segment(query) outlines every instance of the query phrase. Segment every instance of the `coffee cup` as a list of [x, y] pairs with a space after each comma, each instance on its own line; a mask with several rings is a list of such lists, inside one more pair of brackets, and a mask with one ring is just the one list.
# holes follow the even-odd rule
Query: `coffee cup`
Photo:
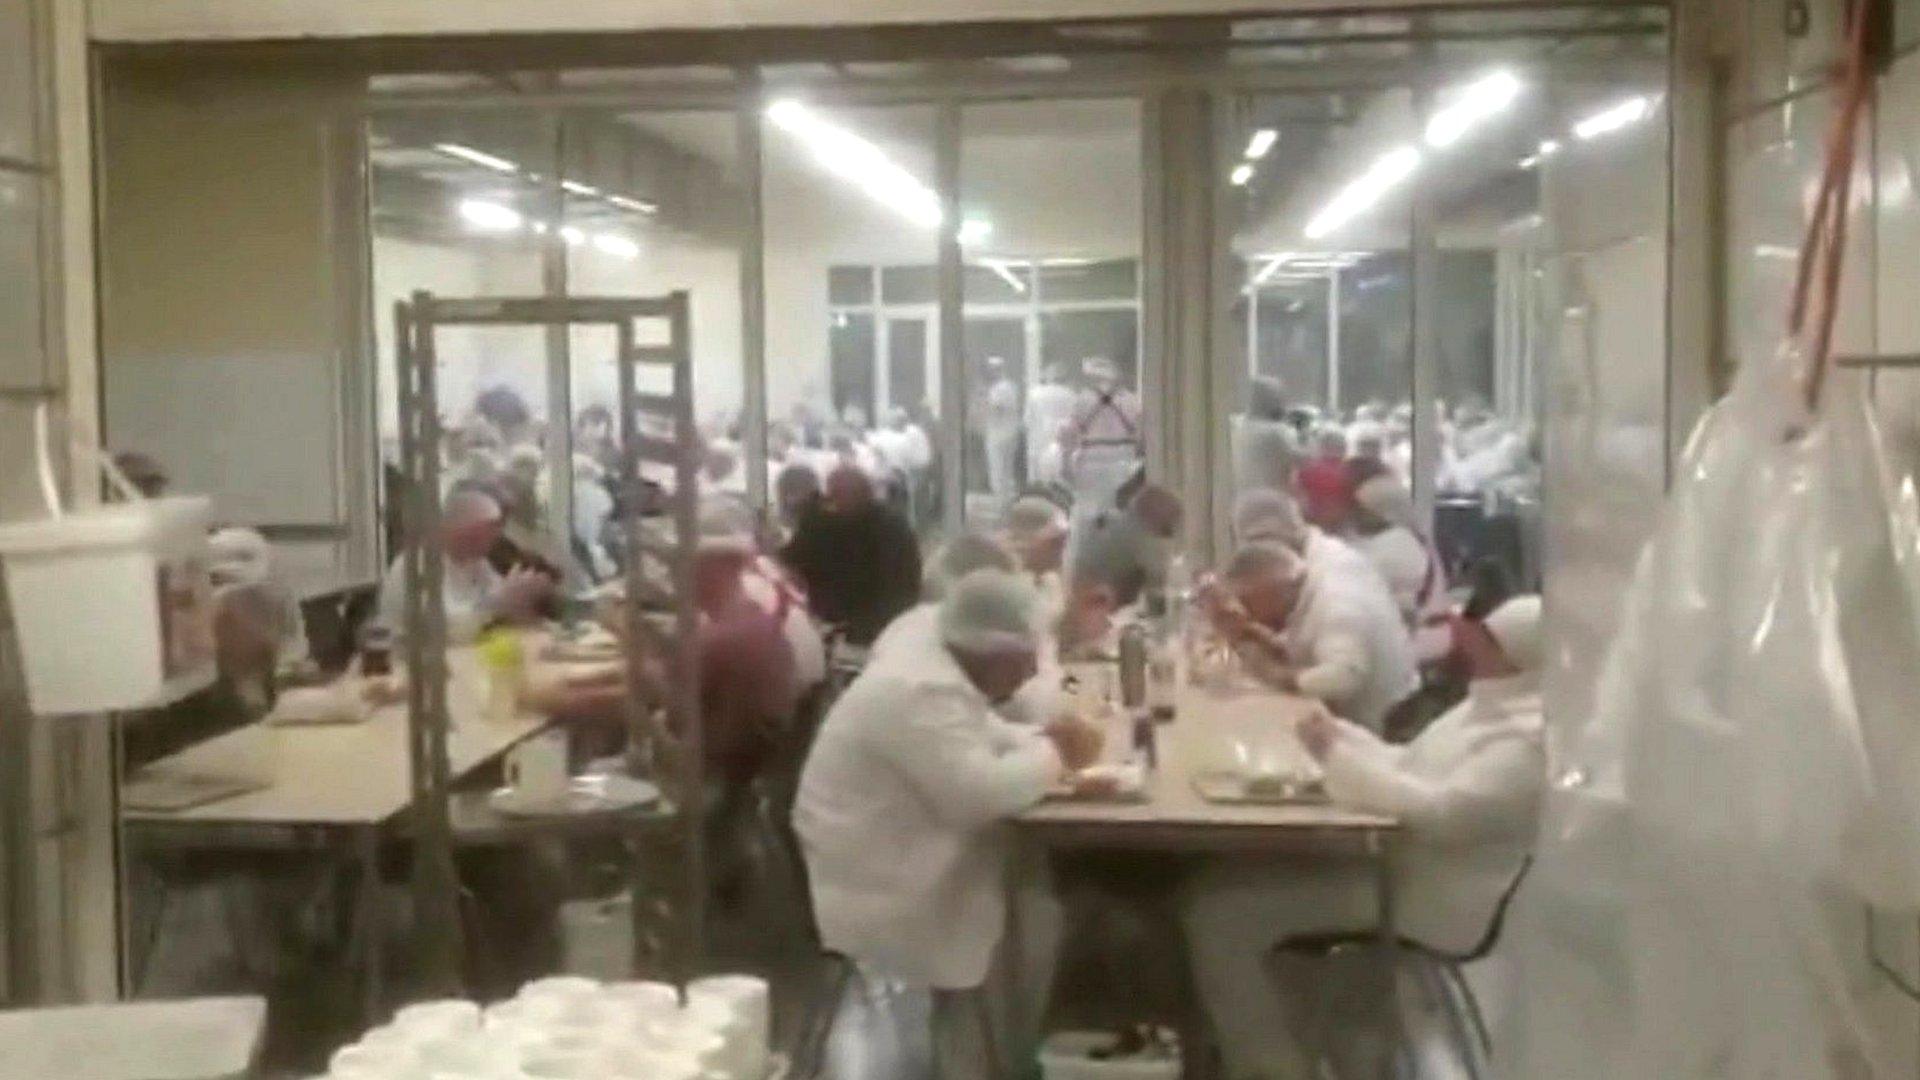
[[507, 755], [505, 772], [508, 785], [519, 795], [527, 799], [541, 802], [558, 800], [566, 794], [570, 783], [567, 748], [564, 732], [550, 732], [538, 735], [523, 742]]

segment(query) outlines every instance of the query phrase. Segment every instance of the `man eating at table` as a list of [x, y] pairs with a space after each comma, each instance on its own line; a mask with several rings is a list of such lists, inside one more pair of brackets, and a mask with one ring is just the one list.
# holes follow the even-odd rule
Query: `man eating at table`
[[[1400, 936], [1444, 953], [1467, 954], [1485, 937], [1495, 912], [1518, 880], [1535, 832], [1545, 771], [1539, 674], [1543, 653], [1539, 597], [1513, 598], [1487, 617], [1488, 645], [1473, 656], [1470, 695], [1405, 746], [1388, 745], [1371, 731], [1318, 708], [1298, 723], [1299, 742], [1324, 772], [1324, 787], [1334, 805], [1397, 819], [1406, 834], [1391, 866], [1398, 902]], [[1316, 994], [1325, 992], [1327, 971], [1316, 956], [1282, 950], [1275, 965], [1269, 956], [1275, 944], [1297, 935], [1348, 932], [1365, 935], [1377, 929], [1378, 899], [1371, 869], [1356, 862], [1283, 860], [1215, 861], [1190, 881], [1185, 917], [1197, 985], [1220, 1037], [1231, 1080], [1269, 1080], [1320, 1075], [1316, 1063], [1302, 1061], [1298, 1042]], [[1349, 1034], [1378, 1020], [1376, 1007], [1344, 1015]], [[1341, 1031], [1316, 1041], [1340, 1046]], [[1389, 985], [1381, 971], [1375, 985]]]
[[1014, 574], [981, 569], [954, 583], [938, 611], [937, 634], [917, 635], [878, 651], [828, 715], [804, 769], [792, 821], [802, 842], [822, 943], [856, 963], [861, 981], [897, 984], [934, 995], [934, 1046], [942, 1077], [1005, 1074], [986, 1064], [1002, 1052], [990, 1043], [983, 1017], [999, 1010], [978, 996], [1007, 994], [1012, 973], [996, 962], [1005, 927], [1009, 851], [1003, 825], [1098, 757], [1102, 738], [1093, 726], [1064, 718], [1039, 729], [1009, 724], [996, 711], [1035, 675], [1040, 638], [1034, 589]]
[[1310, 562], [1280, 544], [1252, 543], [1235, 553], [1218, 582], [1207, 589], [1203, 597], [1215, 626], [1228, 638], [1256, 677], [1279, 690], [1317, 699], [1371, 730], [1380, 730], [1390, 709], [1419, 688], [1418, 670], [1401, 614], [1371, 569], [1347, 573]]

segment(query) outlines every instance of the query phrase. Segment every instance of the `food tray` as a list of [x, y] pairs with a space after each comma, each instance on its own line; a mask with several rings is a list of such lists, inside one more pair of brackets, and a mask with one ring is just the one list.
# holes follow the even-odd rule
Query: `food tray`
[[1196, 774], [1192, 779], [1192, 787], [1204, 800], [1215, 803], [1261, 805], [1324, 805], [1330, 800], [1319, 778], [1299, 778], [1286, 781], [1274, 788], [1249, 791], [1248, 777], [1244, 774], [1228, 770], [1213, 770]]

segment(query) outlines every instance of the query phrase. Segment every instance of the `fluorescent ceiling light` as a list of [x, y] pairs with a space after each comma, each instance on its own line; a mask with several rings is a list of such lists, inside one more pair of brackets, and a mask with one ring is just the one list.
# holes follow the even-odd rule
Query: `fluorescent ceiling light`
[[1230, 183], [1235, 186], [1244, 186], [1250, 181], [1254, 174], [1254, 168], [1252, 164], [1243, 162], [1235, 167], [1231, 172], [1229, 178]]
[[983, 218], [967, 218], [962, 221], [957, 233], [957, 241], [964, 246], [983, 242], [993, 233], [993, 227], [990, 221]]
[[639, 213], [654, 214], [658, 212], [658, 206], [653, 203], [617, 194], [607, 194], [604, 199], [612, 205]]
[[577, 246], [586, 242], [587, 236], [584, 231], [574, 226], [563, 226], [558, 230], [565, 244]]
[[1272, 148], [1278, 137], [1277, 129], [1270, 128], [1263, 128], [1255, 131], [1250, 138], [1245, 150], [1245, 157], [1250, 160], [1258, 160], [1264, 158]]
[[828, 120], [800, 101], [785, 99], [770, 104], [765, 115], [773, 123], [805, 144], [824, 168], [864, 191], [868, 196], [898, 214], [923, 227], [939, 229], [944, 215], [939, 194], [885, 154], [878, 146], [855, 133]]
[[1522, 89], [1521, 81], [1510, 72], [1500, 71], [1484, 77], [1463, 88], [1449, 105], [1433, 114], [1425, 128], [1424, 139], [1428, 146], [1442, 148], [1458, 141], [1479, 124], [1509, 108]]
[[469, 225], [478, 231], [499, 232], [515, 231], [523, 225], [524, 218], [518, 211], [499, 203], [476, 199], [464, 199], [458, 205], [459, 216]]
[[1321, 239], [1342, 226], [1375, 204], [1389, 191], [1417, 170], [1422, 160], [1420, 152], [1412, 146], [1403, 145], [1383, 153], [1364, 172], [1341, 189], [1305, 226], [1304, 235], [1310, 239]]
[[1541, 163], [1542, 159], [1538, 153], [1520, 159], [1517, 164], [1520, 169], [1525, 170], [1530, 170], [1535, 168]]
[[597, 187], [573, 180], [561, 180], [561, 188], [570, 193], [587, 197], [599, 197], [602, 193]]
[[548, 233], [550, 227], [546, 222], [537, 220], [532, 222], [530, 228], [537, 235], [544, 235]]
[[516, 163], [461, 144], [451, 143], [438, 143], [433, 145], [436, 151], [497, 172], [506, 173], [515, 173], [520, 170]]
[[1001, 260], [981, 259], [982, 264], [998, 276], [1018, 293], [1025, 294], [1028, 290], [1026, 282], [1018, 275], [1014, 273], [1007, 262]]
[[1573, 128], [1573, 134], [1582, 140], [1589, 140], [1625, 127], [1646, 117], [1652, 110], [1653, 101], [1647, 96], [1636, 96], [1608, 107], [1577, 122]]
[[1559, 152], [1563, 145], [1558, 140], [1548, 139], [1540, 141], [1535, 155], [1543, 159]]
[[636, 259], [640, 253], [640, 246], [630, 238], [612, 233], [597, 233], [592, 238], [592, 246], [603, 253], [628, 260]]

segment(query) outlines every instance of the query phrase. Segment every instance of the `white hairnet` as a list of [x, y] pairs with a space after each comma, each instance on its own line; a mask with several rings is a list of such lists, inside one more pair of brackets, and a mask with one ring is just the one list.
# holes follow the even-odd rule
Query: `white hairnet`
[[1545, 650], [1541, 598], [1537, 595], [1522, 595], [1510, 599], [1484, 618], [1484, 625], [1513, 663], [1524, 671], [1536, 671], [1543, 665]]
[[939, 611], [939, 624], [942, 640], [951, 647], [971, 652], [995, 653], [1037, 650], [1040, 638], [1038, 593], [1021, 576], [992, 568], [970, 573], [953, 584]]
[[480, 522], [497, 522], [503, 518], [503, 510], [499, 502], [494, 496], [478, 490], [468, 489], [456, 491], [449, 496], [444, 507], [443, 516], [445, 523], [451, 526], [458, 526]]
[[698, 524], [698, 546], [701, 551], [734, 551], [751, 552], [756, 549], [754, 516], [751, 508], [742, 500], [729, 495], [707, 495], [700, 500]]
[[923, 576], [923, 595], [930, 600], [942, 599], [955, 583], [976, 571], [991, 569], [1011, 574], [1017, 570], [1017, 562], [1013, 554], [992, 537], [976, 532], [966, 532], [955, 536], [942, 545], [926, 565]]
[[1254, 488], [1243, 492], [1236, 500], [1233, 510], [1233, 529], [1235, 541], [1240, 544], [1272, 542], [1297, 548], [1305, 538], [1307, 526], [1294, 499], [1288, 494], [1269, 488]]
[[1007, 509], [1003, 523], [1004, 532], [1013, 543], [1023, 545], [1066, 531], [1068, 527], [1066, 516], [1057, 505], [1042, 496], [1028, 495], [1018, 499]]
[[1410, 493], [1397, 477], [1387, 474], [1372, 477], [1358, 486], [1355, 491], [1356, 503], [1384, 521], [1416, 531], [1416, 514]]
[[224, 586], [258, 585], [268, 581], [271, 569], [271, 546], [262, 534], [250, 528], [229, 527], [216, 531], [209, 537], [210, 571], [214, 584]]

